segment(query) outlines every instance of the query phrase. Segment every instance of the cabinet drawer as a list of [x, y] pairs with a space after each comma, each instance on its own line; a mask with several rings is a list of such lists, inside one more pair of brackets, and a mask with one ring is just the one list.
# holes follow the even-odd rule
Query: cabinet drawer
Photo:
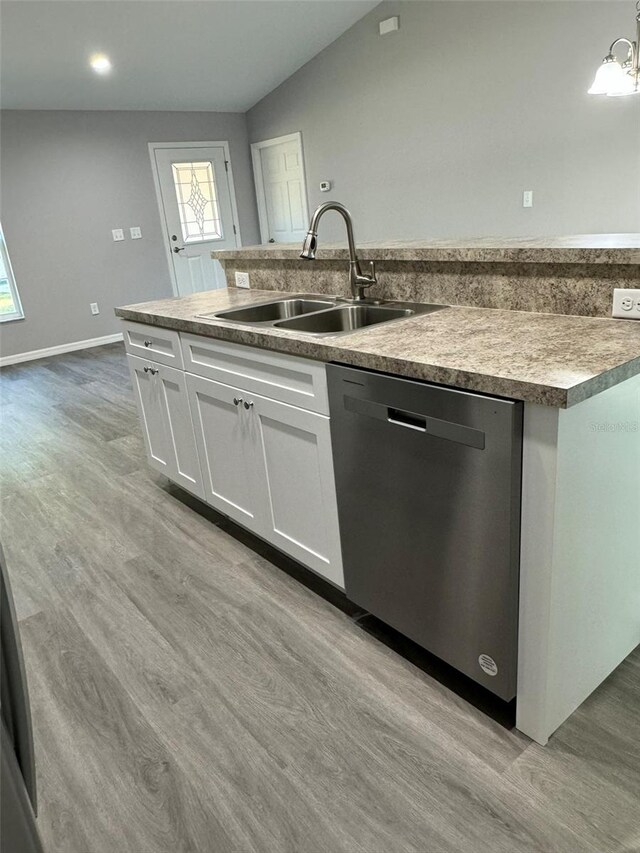
[[306, 409], [328, 415], [328, 402], [325, 367], [324, 363], [252, 347], [245, 346], [196, 335], [181, 334], [185, 371]]
[[124, 332], [124, 339], [126, 351], [131, 355], [138, 356], [172, 367], [183, 369], [183, 362], [179, 334], [175, 331], [153, 326], [123, 320]]

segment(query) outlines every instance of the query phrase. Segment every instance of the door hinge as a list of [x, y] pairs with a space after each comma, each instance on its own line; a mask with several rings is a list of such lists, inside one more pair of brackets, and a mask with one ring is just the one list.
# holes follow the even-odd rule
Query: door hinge
[[234, 223], [233, 228], [233, 232], [235, 236], [237, 233], [236, 227]]
[[229, 168], [229, 161], [225, 159], [224, 163], [225, 167], [225, 171], [227, 172], [229, 171], [228, 166]]

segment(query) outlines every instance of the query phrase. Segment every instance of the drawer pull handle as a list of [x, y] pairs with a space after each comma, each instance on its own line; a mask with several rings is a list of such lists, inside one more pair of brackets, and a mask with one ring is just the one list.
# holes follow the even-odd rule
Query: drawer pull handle
[[244, 404], [244, 408], [247, 410], [251, 409], [254, 405], [254, 402], [252, 401], [248, 401], [250, 402], [245, 401]]
[[233, 400], [234, 405], [238, 406], [239, 405], [243, 402], [242, 398], [234, 397]]
[[145, 347], [149, 347], [152, 346], [152, 340], [144, 340], [144, 345]]

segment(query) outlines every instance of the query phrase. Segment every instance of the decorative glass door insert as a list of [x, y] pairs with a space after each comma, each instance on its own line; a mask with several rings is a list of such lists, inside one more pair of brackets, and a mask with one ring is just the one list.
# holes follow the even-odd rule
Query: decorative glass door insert
[[211, 162], [181, 162], [172, 164], [173, 179], [177, 200], [183, 239], [185, 243], [191, 243], [224, 238], [222, 224], [218, 204], [215, 180]]

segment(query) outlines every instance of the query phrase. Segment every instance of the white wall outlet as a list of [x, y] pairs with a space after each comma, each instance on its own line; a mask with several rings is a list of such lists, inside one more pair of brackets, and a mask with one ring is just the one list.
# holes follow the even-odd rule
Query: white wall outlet
[[533, 190], [524, 190], [523, 193], [523, 201], [522, 203], [524, 208], [533, 208]]
[[99, 313], [99, 308], [98, 303], [93, 302], [95, 303], [90, 303], [90, 308], [92, 316], [93, 315], [98, 315]]
[[235, 281], [236, 287], [245, 288], [250, 288], [249, 278], [249, 274], [246, 272], [241, 272], [235, 271]]
[[140, 227], [138, 226], [133, 226], [135, 227], [130, 227], [130, 235], [131, 239], [141, 239], [142, 237], [142, 232]]
[[389, 33], [397, 31], [399, 28], [399, 16], [394, 16], [379, 22], [379, 31], [380, 35], [385, 35]]
[[120, 229], [113, 229], [111, 233], [112, 233], [113, 242], [114, 241], [123, 241], [125, 238], [123, 229], [119, 228]]
[[616, 318], [631, 319], [640, 320], [640, 289], [625, 289], [615, 288], [613, 296], [612, 316]]

